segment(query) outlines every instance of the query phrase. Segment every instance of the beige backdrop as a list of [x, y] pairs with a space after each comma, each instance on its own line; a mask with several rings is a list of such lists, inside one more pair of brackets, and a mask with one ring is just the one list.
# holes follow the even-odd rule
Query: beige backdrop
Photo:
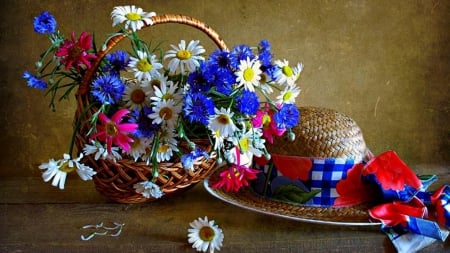
[[[197, 0], [91, 1], [87, 0], [67, 1], [8, 0], [1, 3], [0, 44], [1, 77], [0, 86], [0, 111], [1, 129], [0, 176], [11, 176], [40, 175], [37, 166], [51, 157], [59, 158], [68, 148], [71, 132], [72, 117], [75, 108], [74, 99], [60, 103], [55, 114], [47, 106], [49, 100], [40, 91], [28, 88], [21, 76], [25, 69], [32, 70], [38, 55], [47, 45], [46, 38], [33, 32], [32, 18], [46, 9], [55, 15], [61, 31], [67, 36], [74, 29], [78, 34], [84, 30], [95, 32], [97, 41], [103, 41], [107, 34], [116, 30], [111, 27], [110, 12], [114, 6], [133, 3], [149, 11], [160, 13], [181, 13], [195, 17], [207, 23], [219, 32], [230, 47], [242, 43], [256, 45], [260, 39], [267, 39], [271, 42], [275, 58], [285, 58], [292, 62], [304, 62], [305, 68], [299, 83], [302, 89], [299, 105], [313, 105], [337, 109], [355, 119], [362, 129], [368, 145], [376, 154], [392, 148], [410, 165], [437, 164], [450, 165], [449, 122], [450, 46], [450, 1], [427, 0], [407, 1], [374, 0], [338, 1], [286, 0], [282, 1], [254, 0], [229, 0], [225, 1]], [[211, 51], [214, 45], [198, 31], [175, 25], [165, 25], [153, 28], [145, 34], [149, 40], [177, 43], [180, 38], [191, 39], [200, 38]]]

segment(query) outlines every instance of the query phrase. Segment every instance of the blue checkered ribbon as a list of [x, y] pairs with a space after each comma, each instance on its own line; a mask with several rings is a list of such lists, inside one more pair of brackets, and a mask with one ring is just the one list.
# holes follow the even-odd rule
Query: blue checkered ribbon
[[323, 159], [317, 158], [312, 159], [313, 166], [310, 172], [310, 186], [311, 190], [321, 190], [321, 192], [316, 195], [310, 200], [305, 204], [316, 206], [323, 206], [325, 207], [333, 205], [335, 200], [338, 196], [336, 190], [336, 186], [339, 181], [346, 178], [348, 170], [352, 168], [355, 164], [355, 161], [351, 159], [339, 158], [325, 158]]

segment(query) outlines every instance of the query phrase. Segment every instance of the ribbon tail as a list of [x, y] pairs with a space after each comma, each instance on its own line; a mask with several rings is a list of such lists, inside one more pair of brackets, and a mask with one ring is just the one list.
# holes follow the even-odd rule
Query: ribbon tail
[[414, 217], [410, 217], [409, 220], [408, 224], [407, 224], [410, 231], [424, 236], [436, 239], [436, 240], [445, 241], [449, 234], [449, 231], [448, 231], [441, 229], [437, 223], [432, 221]]

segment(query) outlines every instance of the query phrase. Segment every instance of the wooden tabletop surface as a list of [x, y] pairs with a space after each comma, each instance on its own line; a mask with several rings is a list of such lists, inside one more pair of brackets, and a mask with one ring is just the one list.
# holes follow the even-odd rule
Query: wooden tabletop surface
[[[92, 182], [84, 182], [71, 177], [66, 183], [66, 189], [62, 191], [42, 181], [40, 177], [20, 178], [9, 178], [0, 178], [0, 211], [1, 223], [0, 252], [176, 252], [196, 252], [187, 242], [187, 230], [191, 221], [199, 217], [207, 216], [215, 221], [222, 229], [225, 235], [221, 252], [347, 252], [397, 252], [378, 226], [357, 227], [349, 226], [323, 225], [296, 221], [254, 212], [224, 202], [209, 194], [200, 183], [185, 193], [165, 199], [139, 204], [120, 204], [110, 202], [97, 193]], [[115, 222], [125, 224], [121, 235], [116, 237], [97, 236], [88, 241], [81, 240], [81, 235], [86, 235], [92, 230], [82, 229], [84, 225], [101, 223], [109, 225]], [[436, 242], [420, 252], [450, 252], [450, 239], [445, 243]], [[443, 171], [443, 177], [436, 184], [448, 183], [450, 178], [448, 171]]]

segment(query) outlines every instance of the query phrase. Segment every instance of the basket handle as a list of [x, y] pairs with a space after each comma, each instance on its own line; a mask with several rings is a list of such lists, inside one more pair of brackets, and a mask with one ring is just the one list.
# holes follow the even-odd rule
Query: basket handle
[[[154, 16], [151, 18], [153, 25], [169, 23], [176, 23], [191, 26], [203, 32], [222, 50], [228, 50], [228, 49], [224, 41], [220, 37], [217, 32], [210, 27], [206, 24], [197, 19], [188, 16], [177, 14], [162, 14], [160, 15]], [[97, 57], [93, 63], [92, 63], [90, 68], [86, 71], [78, 90], [78, 95], [83, 95], [89, 91], [89, 84], [93, 75], [98, 67], [101, 61], [112, 48], [123, 39], [127, 36], [124, 34], [120, 34], [111, 38], [106, 45], [105, 49], [98, 52]], [[144, 28], [151, 26], [149, 25], [144, 25]]]

